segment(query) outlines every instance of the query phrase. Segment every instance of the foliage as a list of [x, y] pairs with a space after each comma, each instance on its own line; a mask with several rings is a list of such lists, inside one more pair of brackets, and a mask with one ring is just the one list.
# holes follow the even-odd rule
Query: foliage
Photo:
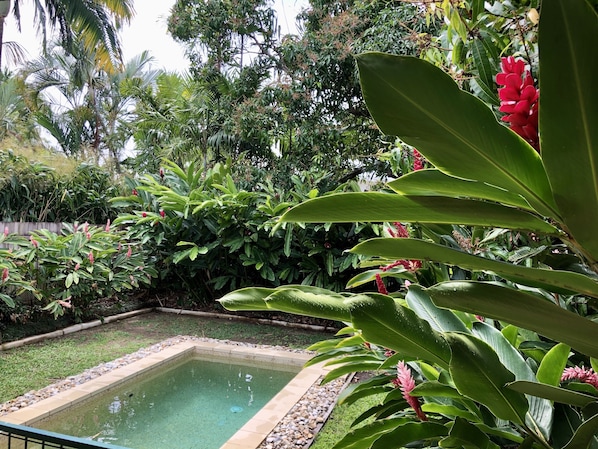
[[[409, 221], [411, 237], [371, 239], [354, 247], [351, 252], [372, 258], [371, 264], [398, 267], [390, 276], [419, 282], [389, 295], [383, 281], [384, 269], [363, 276], [376, 281], [380, 293], [340, 294], [302, 286], [238, 290], [220, 299], [230, 309], [281, 310], [349, 322], [345, 338], [314, 346], [321, 352], [312, 362], [326, 360], [336, 367], [325, 380], [353, 371], [379, 370], [379, 376], [351, 391], [346, 401], [376, 393], [386, 393], [384, 402], [360, 417], [375, 416], [376, 422], [349, 434], [337, 447], [368, 448], [438, 445], [444, 447], [592, 447], [596, 445], [598, 392], [593, 367], [598, 354], [596, 323], [592, 320], [598, 295], [597, 252], [593, 226], [598, 209], [594, 176], [597, 135], [593, 124], [598, 116], [596, 90], [592, 88], [596, 65], [594, 51], [587, 43], [598, 39], [598, 14], [586, 0], [543, 0], [539, 26], [540, 110], [540, 153], [497, 120], [488, 106], [459, 88], [446, 73], [419, 59], [374, 53], [357, 56], [364, 98], [380, 130], [413, 146], [436, 168], [411, 172], [388, 185], [393, 193], [346, 193], [314, 199], [291, 209], [281, 218], [285, 222]], [[576, 367], [573, 376], [563, 376], [564, 367]]]
[[[373, 235], [370, 228], [353, 224], [340, 226], [318, 225], [275, 227], [275, 218], [297, 201], [286, 198], [284, 193], [266, 185], [254, 192], [238, 189], [226, 165], [219, 164], [207, 171], [201, 170], [191, 163], [185, 170], [171, 162], [166, 162], [157, 175], [147, 175], [135, 181], [129, 181], [131, 195], [114, 199], [114, 205], [134, 209], [133, 213], [120, 215], [115, 224], [129, 225], [131, 235], [144, 243], [155, 259], [161, 282], [184, 286], [196, 301], [205, 302], [233, 289], [249, 285], [277, 286], [282, 282], [297, 282], [331, 288], [341, 287], [348, 280], [357, 261], [356, 256], [344, 255], [341, 248], [349, 242], [356, 243], [362, 238]], [[301, 184], [301, 179], [295, 178], [296, 184], [303, 189], [303, 194], [298, 192], [299, 199], [317, 196], [319, 192]]]
[[0, 141], [10, 136], [19, 136], [26, 140], [36, 138], [38, 134], [34, 127], [31, 118], [31, 112], [23, 96], [24, 84], [22, 78], [13, 74], [7, 72], [0, 75]]
[[[62, 315], [67, 309], [72, 311], [77, 319], [88, 316], [91, 305], [99, 299], [112, 297], [124, 291], [150, 284], [151, 278], [157, 275], [155, 269], [145, 261], [147, 256], [138, 242], [130, 242], [125, 239], [125, 231], [112, 229], [109, 222], [104, 228], [83, 224], [65, 225], [62, 233], [58, 234], [45, 230], [34, 231], [29, 238], [8, 235], [7, 242], [13, 246], [12, 251], [3, 255], [2, 264], [13, 263], [9, 268], [8, 278], [11, 282], [8, 286], [14, 294], [11, 298], [6, 295], [1, 297], [11, 307], [22, 290], [29, 290], [53, 316]], [[16, 290], [19, 285], [21, 291]]]
[[5, 221], [31, 221], [72, 222], [84, 220], [93, 223], [101, 223], [114, 218], [116, 212], [108, 201], [119, 193], [119, 189], [108, 172], [94, 165], [80, 164], [70, 173], [58, 175], [55, 170], [39, 162], [32, 162], [10, 151], [0, 152], [0, 162], [4, 170], [0, 177], [0, 220]]
[[[165, 149], [183, 140], [194, 150], [167, 157], [180, 163], [179, 155], [187, 156], [186, 160], [207, 163], [243, 157], [249, 165], [266, 171], [285, 187], [289, 187], [287, 173], [298, 174], [316, 169], [323, 173], [335, 173], [337, 181], [352, 179], [371, 168], [384, 172], [386, 167], [371, 156], [372, 148], [387, 147], [380, 140], [360, 96], [355, 63], [351, 56], [352, 51], [385, 50], [403, 54], [416, 54], [428, 45], [427, 33], [436, 31], [433, 26], [428, 26], [415, 5], [374, 2], [311, 2], [311, 8], [297, 19], [303, 34], [282, 36], [276, 33], [276, 20], [270, 2], [250, 0], [230, 3], [223, 2], [177, 1], [169, 19], [169, 29], [175, 38], [185, 43], [190, 53], [195, 95], [188, 93], [181, 103], [197, 100], [184, 111], [175, 136], [173, 132], [178, 122], [159, 122], [168, 130], [164, 136], [155, 131]], [[169, 103], [151, 102], [157, 118], [170, 117]], [[189, 120], [193, 120], [196, 140], [189, 140]], [[154, 161], [160, 149], [154, 148]]]
[[[34, 18], [43, 38], [42, 42], [44, 50], [46, 49], [47, 35], [47, 26], [58, 27], [61, 43], [65, 50], [70, 52], [74, 41], [78, 39], [83, 41], [87, 50], [96, 52], [98, 56], [98, 66], [105, 70], [110, 70], [121, 64], [121, 50], [117, 32], [121, 25], [129, 21], [134, 15], [133, 6], [131, 0], [100, 0], [91, 2], [82, 0], [48, 0], [43, 2], [34, 2], [35, 12]], [[13, 12], [20, 30], [20, 23], [22, 0], [14, 0], [13, 5]], [[0, 47], [2, 43], [0, 35]]]
[[134, 98], [126, 93], [125, 86], [137, 86], [142, 89], [153, 83], [158, 72], [147, 69], [152, 59], [146, 51], [109, 73], [96, 67], [97, 53], [86, 49], [83, 40], [75, 40], [69, 53], [56, 44], [43, 55], [27, 63], [21, 71], [30, 92], [35, 101], [34, 116], [37, 124], [49, 132], [65, 155], [83, 158], [92, 158], [97, 162], [112, 163], [117, 172], [120, 168], [119, 163], [126, 144], [132, 134], [130, 126], [135, 117], [132, 111]]

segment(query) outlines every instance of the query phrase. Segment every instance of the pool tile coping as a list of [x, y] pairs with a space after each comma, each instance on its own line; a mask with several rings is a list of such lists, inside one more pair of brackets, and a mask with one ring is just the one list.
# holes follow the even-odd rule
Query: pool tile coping
[[[166, 348], [159, 352], [113, 370], [96, 378], [2, 417], [2, 421], [14, 424], [30, 426], [54, 413], [67, 409], [82, 401], [116, 387], [125, 382], [143, 374], [160, 365], [173, 362], [184, 357], [195, 355], [246, 361], [287, 366], [301, 367], [311, 358], [310, 354], [282, 350], [211, 342], [185, 341]], [[255, 449], [259, 446], [299, 400], [328, 370], [321, 363], [313, 366], [305, 367], [251, 419], [228, 440], [220, 449]]]

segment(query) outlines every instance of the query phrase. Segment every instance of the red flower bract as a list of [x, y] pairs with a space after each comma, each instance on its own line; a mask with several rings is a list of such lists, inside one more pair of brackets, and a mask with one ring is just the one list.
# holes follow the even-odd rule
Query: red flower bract
[[509, 123], [510, 128], [524, 139], [539, 152], [538, 119], [538, 109], [539, 91], [534, 85], [534, 81], [529, 71], [525, 70], [525, 61], [510, 56], [502, 59], [501, 66], [502, 72], [497, 74], [496, 83], [502, 86], [498, 91], [500, 102], [499, 111], [505, 113], [501, 120]]

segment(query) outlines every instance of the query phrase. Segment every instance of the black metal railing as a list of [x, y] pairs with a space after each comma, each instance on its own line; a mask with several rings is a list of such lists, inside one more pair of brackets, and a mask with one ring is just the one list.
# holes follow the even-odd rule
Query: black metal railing
[[79, 438], [20, 425], [16, 425], [0, 421], [0, 449], [126, 449], [126, 448], [99, 442], [87, 439]]

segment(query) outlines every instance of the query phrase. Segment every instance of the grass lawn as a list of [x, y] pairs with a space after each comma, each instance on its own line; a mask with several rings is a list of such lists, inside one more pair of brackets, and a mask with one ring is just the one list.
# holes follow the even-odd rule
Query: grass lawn
[[305, 330], [271, 326], [221, 319], [210, 319], [164, 313], [147, 313], [139, 316], [31, 345], [0, 352], [0, 404], [30, 391], [42, 388], [60, 379], [80, 373], [84, 370], [178, 335], [186, 335], [238, 341], [260, 344], [281, 345], [294, 348], [303, 348], [332, 335]]

